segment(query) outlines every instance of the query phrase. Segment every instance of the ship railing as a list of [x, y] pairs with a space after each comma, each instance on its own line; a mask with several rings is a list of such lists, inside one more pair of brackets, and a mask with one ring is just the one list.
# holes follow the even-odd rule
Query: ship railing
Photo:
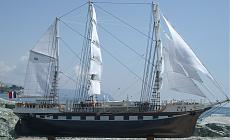
[[59, 106], [60, 105], [54, 104], [42, 104], [32, 103], [22, 102], [18, 102], [20, 103], [16, 103], [15, 107], [18, 108], [58, 108]]
[[139, 106], [139, 111], [142, 112], [162, 112], [165, 108], [166, 107], [155, 103], [149, 102], [146, 102], [138, 104]]
[[72, 101], [66, 101], [66, 106], [65, 104], [64, 111], [67, 112], [94, 112], [94, 110], [97, 106], [98, 107], [102, 106], [102, 103], [98, 102], [82, 102], [76, 103]]
[[207, 103], [205, 100], [191, 100], [193, 99], [185, 100], [178, 100], [172, 99], [174, 100], [164, 100], [161, 102], [161, 106], [165, 106], [169, 104], [174, 105], [194, 105], [195, 103], [195, 105]]
[[86, 101], [84, 102], [75, 102], [71, 100], [67, 100], [65, 106], [63, 110], [66, 112], [107, 112], [112, 110], [112, 112], [119, 112], [119, 108], [124, 111], [128, 111], [126, 112], [132, 111], [137, 109], [134, 108], [138, 108], [139, 103], [137, 102], [129, 102], [125, 101], [117, 102], [116, 101], [112, 102], [99, 102], [101, 101], [93, 102]]

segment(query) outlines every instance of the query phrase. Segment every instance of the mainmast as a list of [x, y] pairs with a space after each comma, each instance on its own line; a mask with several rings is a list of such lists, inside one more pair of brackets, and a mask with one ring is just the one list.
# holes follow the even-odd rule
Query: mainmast
[[155, 22], [151, 23], [150, 29], [149, 40], [146, 50], [146, 56], [144, 72], [142, 84], [141, 97], [141, 103], [140, 110], [143, 111], [147, 111], [158, 110], [160, 107], [160, 91], [162, 79], [161, 77], [162, 65], [162, 49], [160, 37], [160, 18], [158, 6], [157, 4], [152, 4], [152, 12], [151, 10], [154, 21]]
[[161, 75], [162, 71], [162, 63], [163, 59], [162, 54], [162, 46], [160, 36], [160, 17], [158, 4], [153, 4], [153, 12], [154, 20], [155, 38], [155, 42], [156, 54], [155, 72], [154, 74], [155, 76], [153, 90], [151, 102], [152, 102], [154, 109], [155, 110], [161, 109], [160, 108], [160, 90], [162, 83], [162, 79]]

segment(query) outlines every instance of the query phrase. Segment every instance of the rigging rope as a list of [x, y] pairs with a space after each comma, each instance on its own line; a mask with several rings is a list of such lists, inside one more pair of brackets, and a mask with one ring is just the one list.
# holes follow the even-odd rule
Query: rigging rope
[[[136, 51], [126, 44], [116, 37], [110, 32], [106, 29], [104, 27], [100, 26], [100, 28], [101, 28], [111, 35], [112, 36], [118, 40], [119, 40], [119, 42], [126, 46], [131, 50], [132, 50], [138, 55], [143, 58], [143, 56], [141, 55]], [[67, 48], [80, 60], [81, 63], [81, 58], [79, 56], [70, 46], [63, 38], [60, 38], [60, 39]], [[77, 83], [78, 82], [69, 76], [65, 75], [65, 73], [63, 72], [61, 72], [62, 74], [71, 80]], [[124, 90], [124, 92], [128, 90], [131, 86], [132, 85], [136, 84], [139, 79], [136, 79], [138, 80], [134, 82], [136, 83], [133, 83]]]
[[139, 53], [134, 49], [128, 45], [120, 39], [105, 28], [102, 26], [98, 24], [98, 26], [102, 29], [107, 33], [113, 37], [113, 38], [119, 42], [124, 46], [130, 50], [138, 56], [146, 61], [146, 63], [148, 63], [150, 65], [154, 66], [154, 65], [151, 61], [146, 59], [144, 56]]
[[67, 12], [59, 17], [59, 19], [67, 15], [68, 15], [73, 12], [87, 4], [89, 2], [87, 2], [83, 4], [78, 7], [75, 8]]
[[[148, 63], [147, 65], [147, 61], [145, 61], [144, 66], [144, 68], [142, 83], [146, 83], [146, 73], [147, 75], [146, 70]], [[141, 92], [140, 101], [143, 101], [143, 96], [145, 96], [144, 93], [145, 95], [146, 88], [146, 84], [142, 84]], [[152, 12], [150, 15], [149, 29], [148, 32], [148, 36], [151, 36], [152, 30], [151, 31], [152, 26], [152, 22], [153, 18], [152, 17]], [[145, 53], [145, 59], [149, 58], [148, 57], [148, 53], [150, 45], [149, 44], [150, 40], [151, 39], [147, 38], [147, 45]]]
[[[145, 85], [150, 85], [145, 89], [146, 93], [144, 94], [149, 94], [148, 96], [148, 100], [150, 100], [150, 96], [154, 94], [152, 94], [153, 92], [153, 88], [154, 84], [153, 84], [156, 72], [157, 65], [154, 65], [155, 62], [156, 64], [155, 60], [156, 52], [157, 47], [155, 45], [154, 50], [151, 49], [153, 48], [153, 42], [152, 40], [148, 40], [150, 41], [150, 44], [148, 43], [150, 49], [149, 52], [149, 56], [148, 61], [151, 61], [152, 60], [153, 65], [152, 66], [147, 63], [147, 68], [146, 77], [145, 77], [147, 81], [144, 82], [148, 84]], [[155, 21], [150, 34], [152, 33], [152, 39], [154, 36], [154, 31]], [[153, 53], [152, 55], [152, 51], [153, 51]]]
[[131, 28], [143, 36], [147, 38], [149, 38], [154, 41], [156, 41], [154, 39], [147, 35], [146, 34], [135, 27], [131, 25], [122, 19], [114, 15], [101, 7], [96, 4], [94, 5], [104, 12], [108, 14], [114, 18], [118, 20], [122, 23]]
[[[138, 29], [131, 25], [126, 22], [120, 18], [105, 10], [99, 6], [95, 4], [96, 8], [97, 7], [106, 13], [110, 15], [121, 22], [127, 26], [128, 26], [137, 32], [146, 37], [153, 43], [153, 37], [150, 37], [150, 35], [147, 35]], [[128, 66], [123, 63], [110, 52], [103, 47], [101, 44], [101, 48], [110, 55], [114, 59], [125, 68], [139, 79], [143, 82], [141, 83], [146, 83], [146, 81], [140, 78], [140, 76], [131, 70]], [[97, 25], [102, 29], [109, 34], [115, 39], [126, 47], [132, 51], [137, 55], [142, 58], [146, 60], [146, 58], [145, 58], [134, 49], [132, 48], [128, 45], [122, 41], [117, 37], [115, 36], [110, 32], [106, 29], [100, 25]], [[86, 39], [91, 40], [73, 28], [62, 20], [60, 20], [63, 24], [74, 32], [81, 36], [82, 37]], [[87, 4], [87, 2], [82, 5], [66, 13], [61, 16], [60, 17], [60, 18], [65, 16], [69, 14], [78, 9], [86, 4]], [[64, 43], [74, 54], [81, 62], [81, 59], [69, 46], [62, 38], [61, 39]], [[93, 2], [96, 3], [103, 3], [120, 4], [141, 4], [139, 3], [122, 3], [104, 2]], [[218, 82], [214, 79], [216, 81], [213, 81], [216, 86], [219, 87], [219, 88], [226, 97], [228, 97], [224, 91], [223, 91]], [[210, 71], [209, 73], [211, 74]], [[146, 2], [145, 4], [147, 4]], [[149, 2], [148, 4], [150, 4]], [[149, 63], [149, 60], [148, 61]]]
[[[102, 44], [100, 44], [100, 47], [106, 52], [114, 59], [120, 64], [124, 67], [131, 73], [135, 76], [142, 81], [142, 79], [139, 75], [134, 72], [127, 66], [123, 63], [110, 52], [106, 49], [103, 47], [102, 48]], [[85, 39], [91, 40], [90, 39], [86, 37], [79, 32], [72, 28], [71, 26], [64, 22], [65, 21], [59, 20], [63, 22], [61, 23], [64, 23], [64, 25], [77, 34]]]
[[[149, 41], [148, 40], [148, 45], [146, 46], [152, 46], [155, 41], [154, 39], [153, 41], [153, 32], [151, 37], [150, 38], [151, 33], [150, 35], [150, 31], [148, 35], [147, 35], [141, 31], [134, 27], [118, 17], [107, 11], [100, 7], [101, 6], [96, 5], [97, 7], [106, 13], [110, 15], [124, 24], [128, 26], [142, 35], [146, 37]], [[146, 61], [146, 64], [145, 65], [149, 66], [148, 67], [152, 65], [152, 70], [154, 67], [154, 59], [151, 63], [151, 58], [154, 57], [155, 57], [155, 53], [154, 54], [153, 56], [151, 55], [150, 54], [148, 60], [146, 60], [147, 58], [146, 56], [145, 58], [138, 53], [133, 49], [119, 39], [107, 30], [101, 26], [100, 26], [101, 28], [117, 40], [126, 47], [128, 48], [136, 54], [142, 58]], [[152, 71], [149, 72], [151, 73], [147, 73], [147, 77], [146, 75], [144, 79], [141, 79], [142, 82], [144, 86], [142, 89], [142, 95], [140, 96], [143, 96], [147, 92], [152, 89], [152, 86], [151, 86], [153, 78], [152, 79], [152, 75], [149, 79], [148, 76], [148, 74], [152, 74], [153, 73], [153, 69]], [[146, 80], [148, 79], [149, 82], [150, 80], [150, 84], [148, 84]], [[146, 84], [149, 90], [147, 90], [146, 86]], [[149, 71], [149, 68], [146, 69]], [[143, 94], [143, 90], [145, 91]], [[146, 53], [148, 52], [147, 50]], [[150, 45], [149, 43], [150, 41]], [[155, 52], [155, 50], [153, 51]], [[152, 52], [151, 50], [150, 52]], [[140, 97], [142, 98], [144, 97]]]
[[[202, 82], [201, 84], [213, 97], [216, 98], [217, 101], [216, 95], [215, 97], [213, 93], [209, 88], [208, 88], [206, 84]], [[207, 96], [205, 97], [209, 100], [210, 104], [211, 102]]]
[[[217, 86], [221, 93], [228, 99], [229, 99], [229, 97], [225, 91], [223, 90], [223, 86], [214, 78], [212, 79], [214, 79], [213, 83]], [[212, 75], [211, 73], [210, 73], [209, 71], [210, 75]], [[213, 77], [214, 76], [212, 76], [212, 77]], [[222, 86], [222, 87], [221, 88], [221, 86]]]
[[212, 112], [213, 113], [222, 107], [227, 104], [227, 102], [225, 103], [221, 104], [223, 105], [219, 104], [219, 106], [214, 107], [206, 112], [205, 112], [198, 118], [201, 118], [205, 116], [206, 115], [210, 114], [210, 116]]
[[99, 3], [104, 4], [118, 4], [123, 5], [121, 4], [126, 5], [148, 5], [153, 3], [132, 3], [128, 2], [130, 3], [124, 2], [91, 2], [93, 3], [97, 3], [101, 4]]
[[[81, 87], [81, 85], [77, 83], [85, 84], [84, 83], [86, 82], [81, 75], [83, 75], [83, 69], [80, 69], [79, 74], [79, 76], [77, 78], [76, 87], [75, 94], [75, 98], [77, 97], [81, 98], [85, 98], [86, 95], [82, 95], [85, 93], [83, 92], [87, 89], [85, 87]], [[90, 39], [76, 30], [68, 24], [62, 20], [60, 19], [61, 22], [69, 29], [83, 38], [87, 40], [91, 40]], [[85, 57], [82, 58], [77, 55], [80, 61], [80, 62], [82, 66], [85, 62]], [[85, 47], [83, 47], [82, 49], [82, 53], [84, 51]], [[83, 44], [84, 46], [86, 45], [84, 44]], [[82, 91], [83, 89], [84, 91]]]
[[102, 26], [98, 24], [97, 25], [107, 33], [110, 35], [116, 40], [129, 49], [141, 58], [145, 60], [145, 57], [137, 52], [137, 51], [128, 45], [117, 37], [105, 28]]
[[[151, 101], [150, 100], [153, 90], [153, 86], [154, 86], [152, 82], [154, 81], [155, 74], [155, 70], [154, 69], [153, 71], [154, 65], [156, 69], [155, 63], [156, 47], [154, 47], [154, 51], [152, 56], [152, 54], [153, 40], [149, 38], [148, 38], [147, 42], [146, 53], [145, 59], [148, 59], [145, 61], [144, 72], [143, 78], [142, 80], [143, 82], [141, 92], [141, 101], [144, 101], [144, 98], [147, 98], [147, 101]], [[153, 25], [152, 22], [153, 20], [152, 13], [150, 13], [150, 17], [149, 28], [148, 36], [152, 36], [150, 37], [152, 38], [154, 37], [154, 33], [155, 21]], [[150, 62], [152, 65], [152, 66], [149, 64]], [[151, 70], [149, 69], [151, 68]], [[149, 71], [150, 70], [150, 73]]]
[[[81, 87], [81, 85], [76, 83], [75, 97], [78, 97], [76, 96], [83, 98], [85, 98], [86, 95], [82, 95], [85, 93], [83, 92], [87, 90], [86, 89], [85, 87]], [[72, 31], [77, 34], [83, 38], [87, 40], [91, 40], [90, 39], [79, 32], [66, 23], [62, 20], [60, 20], [64, 25]], [[83, 84], [81, 83], [85, 84], [86, 83], [86, 79], [85, 81], [84, 78], [80, 75], [83, 75], [83, 69], [80, 69], [79, 73], [80, 77], [78, 75], [77, 82]], [[80, 61], [82, 65], [85, 64], [85, 57], [82, 58], [84, 59], [80, 59]], [[82, 53], [84, 49], [85, 48], [83, 48]], [[79, 91], [82, 90], [84, 91]], [[78, 89], [78, 93], [77, 91]]]
[[102, 45], [99, 46], [106, 52], [115, 60], [125, 68], [131, 73], [135, 76], [140, 80], [142, 80], [142, 78], [137, 74], [131, 70], [128, 66], [123, 63], [110, 52], [106, 49], [103, 47], [102, 46]]
[[61, 71], [58, 73], [62, 74], [69, 79], [76, 83], [77, 81], [70, 76]]
[[64, 21], [60, 19], [61, 22], [67, 27], [71, 30], [79, 35], [85, 39], [90, 39], [86, 37], [82, 34], [73, 28], [65, 22]]
[[64, 39], [60, 37], [60, 39], [63, 43], [70, 51], [71, 52], [81, 61], [81, 59], [79, 55], [72, 49]]
[[[70, 46], [63, 38], [60, 38], [60, 39], [63, 43], [69, 50], [71, 52], [75, 55], [73, 56], [77, 56], [75, 57], [78, 58], [81, 64], [81, 58], [79, 56]], [[66, 67], [67, 70], [65, 71], [68, 71], [72, 65], [68, 67]], [[63, 71], [62, 73], [64, 73]], [[73, 80], [75, 81], [77, 80]], [[78, 82], [74, 82], [76, 83]]]
[[[138, 74], [131, 70], [128, 66], [123, 63], [109, 51], [102, 46], [104, 45], [100, 44], [100, 47], [108, 54], [116, 61], [125, 68], [132, 74], [136, 77], [143, 83], [142, 79], [143, 80]], [[75, 33], [77, 34], [83, 38], [87, 40], [91, 40], [90, 38], [83, 35], [79, 32], [66, 23], [62, 20], [60, 20], [63, 24]], [[85, 82], [87, 82], [82, 79], [82, 77], [78, 77], [78, 81], [77, 79], [78, 83], [82, 83], [83, 82], [79, 82], [80, 79], [80, 81], [83, 80]], [[84, 98], [86, 98], [86, 95], [83, 95], [83, 92], [78, 93], [80, 92], [77, 93], [82, 95], [79, 95]], [[152, 87], [153, 86], [149, 85], [146, 81], [144, 84], [148, 87]], [[154, 40], [151, 40], [153, 39], [149, 37], [148, 38], [153, 44]], [[87, 90], [87, 88], [85, 87], [83, 87], [83, 90]], [[85, 61], [81, 60], [82, 63]], [[76, 90], [78, 89], [77, 87]], [[148, 61], [147, 62], [148, 64]]]
[[[150, 62], [152, 60], [150, 59], [156, 56], [154, 54], [153, 56], [151, 55], [152, 51], [152, 47], [150, 47], [151, 51], [150, 49], [150, 55], [148, 57], [149, 57], [147, 61], [146, 58], [147, 60], [147, 56], [145, 59], [146, 60], [148, 65], [147, 66], [147, 71], [150, 71], [150, 73], [148, 72], [147, 73], [143, 80], [142, 78], [142, 83], [144, 83], [144, 85], [147, 85], [148, 88], [145, 88], [145, 86], [144, 87], [142, 91], [142, 95], [140, 96], [142, 96], [151, 90], [152, 88], [151, 84], [152, 84], [154, 77], [153, 78], [151, 74], [150, 77], [148, 75], [153, 73], [154, 64], [152, 64], [152, 68], [151, 66], [149, 69], [149, 61], [150, 63], [154, 63], [154, 58], [152, 62]], [[126, 22], [120, 18], [114, 15], [108, 11], [99, 6], [95, 4], [96, 8], [97, 7], [104, 12], [108, 14], [114, 18], [118, 20], [122, 23], [131, 28], [140, 34], [144, 36], [149, 39], [150, 44], [149, 45], [153, 46], [153, 42], [157, 42], [154, 40], [153, 39], [153, 34], [152, 32], [152, 36], [148, 35], [147, 35], [138, 29]], [[121, 43], [123, 43], [122, 41]], [[150, 68], [152, 69], [150, 70]], [[140, 97], [142, 98], [144, 97]], [[151, 83], [148, 83], [149, 82]]]
[[[78, 79], [76, 85], [76, 91], [75, 95], [79, 97], [81, 100], [85, 100], [87, 98], [88, 94], [87, 94], [89, 83], [89, 77], [87, 75], [90, 68], [90, 58], [89, 60], [90, 54], [90, 49], [89, 45], [91, 41], [91, 37], [90, 33], [91, 27], [90, 23], [89, 23], [92, 19], [91, 15], [92, 13], [90, 6], [89, 4], [89, 6], [86, 18], [87, 18], [85, 25], [85, 29], [84, 36], [85, 40], [83, 42], [81, 54], [81, 68], [79, 72]], [[78, 89], [78, 93], [77, 91]]]
[[139, 79], [134, 79], [134, 82], [133, 82], [126, 87], [126, 88], [119, 92], [121, 93], [117, 95], [121, 96], [122, 95], [120, 94], [125, 95], [126, 92], [139, 82]]

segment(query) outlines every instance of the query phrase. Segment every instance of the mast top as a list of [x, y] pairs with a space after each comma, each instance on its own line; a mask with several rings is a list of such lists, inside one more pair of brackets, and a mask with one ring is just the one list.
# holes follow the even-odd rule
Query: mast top
[[152, 3], [152, 5], [159, 5], [159, 4], [158, 0], [153, 0]]
[[60, 17], [56, 17], [56, 19], [55, 17], [56, 21], [60, 21]]

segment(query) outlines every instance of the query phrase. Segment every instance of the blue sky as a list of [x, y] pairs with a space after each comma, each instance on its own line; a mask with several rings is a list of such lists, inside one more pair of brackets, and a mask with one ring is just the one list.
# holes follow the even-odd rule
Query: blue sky
[[[200, 59], [219, 82], [223, 84], [224, 89], [229, 92], [230, 79], [229, 70], [230, 61], [229, 54], [229, 38], [229, 12], [229, 0], [192, 0], [188, 1], [176, 0], [159, 0], [161, 12], [165, 15], [194, 51]], [[27, 53], [35, 44], [48, 27], [53, 21], [55, 17], [60, 15], [86, 2], [85, 0], [41, 0], [37, 1], [25, 0], [0, 0], [0, 7], [0, 79], [6, 82], [23, 85], [28, 53]], [[103, 63], [102, 88], [103, 91], [113, 94], [118, 97], [125, 97], [134, 93], [135, 95], [139, 94], [140, 88], [140, 82], [137, 82], [136, 77], [131, 74], [106, 53], [102, 50]], [[141, 54], [144, 54], [147, 39], [105, 13], [97, 7], [95, 7], [97, 12], [98, 23], [107, 29]], [[121, 5], [99, 4], [99, 6], [119, 17], [140, 30], [147, 34], [150, 14], [150, 5]], [[100, 28], [98, 28], [99, 35], [101, 44], [105, 47], [136, 73], [141, 76], [143, 71], [143, 60], [114, 40]], [[78, 60], [60, 41], [61, 61], [61, 70], [74, 77], [75, 71], [79, 64]], [[79, 31], [83, 33], [84, 29], [86, 12], [86, 6], [63, 18], [64, 21], [68, 23]], [[81, 37], [69, 31], [64, 25], [60, 25], [60, 32], [66, 42], [70, 42], [69, 44], [79, 55], [83, 40]], [[63, 79], [59, 86], [66, 88], [71, 88], [74, 84], [67, 79]], [[115, 2], [141, 2], [137, 0], [128, 1], [126, 0], [118, 0]], [[140, 1], [150, 3], [151, 0]]]

